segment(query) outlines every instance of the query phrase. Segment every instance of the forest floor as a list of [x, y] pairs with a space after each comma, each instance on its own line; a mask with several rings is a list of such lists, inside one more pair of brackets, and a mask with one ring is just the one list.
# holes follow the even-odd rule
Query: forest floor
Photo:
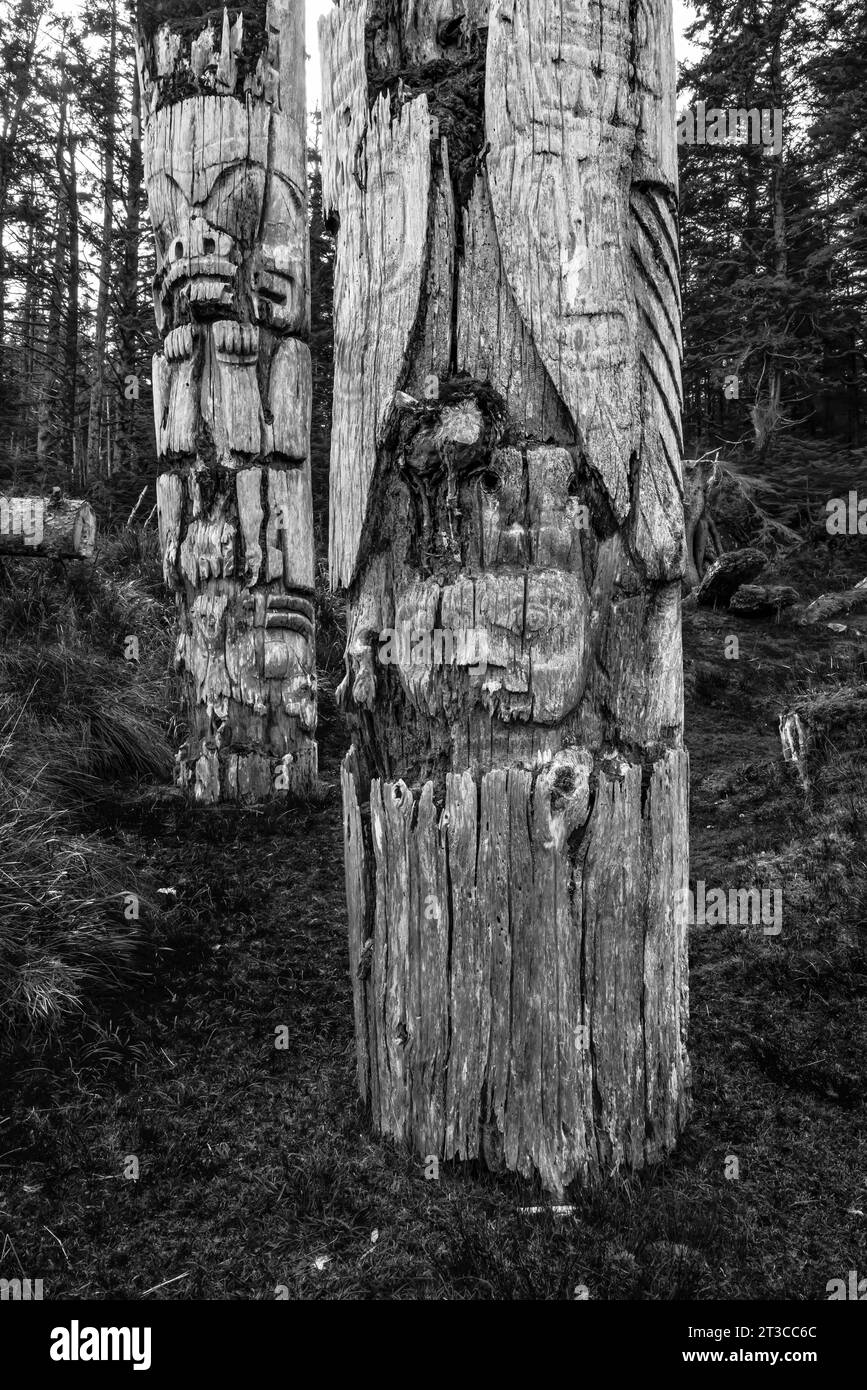
[[[608, 1299], [825, 1298], [827, 1281], [867, 1267], [867, 1164], [863, 1147], [865, 930], [867, 919], [867, 863], [863, 725], [847, 744], [826, 750], [808, 793], [781, 758], [777, 719], [796, 695], [821, 696], [863, 682], [867, 637], [693, 609], [683, 621], [688, 691], [686, 734], [692, 762], [691, 879], [723, 887], [782, 887], [783, 931], [771, 938], [755, 928], [698, 926], [690, 934], [693, 1117], [675, 1156], [646, 1174], [570, 1195], [571, 1216], [527, 1215], [520, 1208], [546, 1202], [534, 1185], [465, 1165], [441, 1165], [437, 1180], [426, 1180], [422, 1162], [372, 1136], [355, 1091], [351, 989], [348, 976], [338, 767], [346, 739], [327, 687], [319, 739], [324, 796], [312, 805], [265, 812], [188, 811], [172, 796], [139, 790], [91, 832], [113, 842], [162, 906], [143, 914], [148, 970], [103, 1006], [99, 1028], [49, 1037], [35, 1054], [15, 1038], [0, 1095], [0, 1277], [43, 1278], [45, 1298]], [[828, 546], [816, 539], [781, 577], [810, 597], [867, 575], [867, 541]], [[739, 660], [725, 659], [725, 637], [739, 636]]]

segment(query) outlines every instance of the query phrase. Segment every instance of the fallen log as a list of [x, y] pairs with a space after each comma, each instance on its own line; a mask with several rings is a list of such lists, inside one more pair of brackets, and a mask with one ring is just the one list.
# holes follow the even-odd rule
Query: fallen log
[[94, 511], [86, 501], [62, 497], [57, 489], [50, 497], [0, 497], [0, 555], [39, 559], [74, 558], [90, 559], [94, 554], [96, 535], [96, 519]]
[[857, 611], [867, 610], [867, 581], [862, 581], [851, 589], [833, 593], [822, 594], [806, 606], [797, 619], [800, 626], [809, 626]]

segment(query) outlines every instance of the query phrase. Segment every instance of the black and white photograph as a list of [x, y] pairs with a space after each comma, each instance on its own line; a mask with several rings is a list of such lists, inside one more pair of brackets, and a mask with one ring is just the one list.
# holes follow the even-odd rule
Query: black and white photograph
[[[621, 1369], [738, 1362], [830, 1368], [856, 1323], [836, 1302], [867, 1301], [865, 1101], [867, 916], [867, 5], [861, 0], [145, 0], [0, 0], [0, 1329], [29, 1375], [205, 1373], [191, 1348], [201, 1328], [217, 1373], [252, 1335], [252, 1303], [569, 1302], [568, 1330], [623, 1344]], [[274, 1306], [255, 1315], [263, 1348], [306, 1324]]]

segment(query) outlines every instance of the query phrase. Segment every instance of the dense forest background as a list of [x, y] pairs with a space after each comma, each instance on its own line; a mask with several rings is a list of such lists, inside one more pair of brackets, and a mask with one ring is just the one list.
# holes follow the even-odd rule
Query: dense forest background
[[[699, 0], [688, 36], [695, 58], [682, 68], [680, 107], [703, 98], [709, 106], [783, 109], [783, 153], [752, 144], [681, 146], [681, 233], [685, 344], [686, 436], [692, 455], [715, 449], [748, 472], [774, 477], [783, 467], [788, 505], [796, 510], [831, 463], [837, 486], [865, 457], [865, 295], [867, 291], [867, 12], [860, 0], [743, 0]], [[0, 96], [0, 488], [18, 494], [60, 487], [96, 502], [104, 524], [125, 519], [147, 484], [142, 516], [152, 508], [155, 472], [150, 376], [155, 333], [149, 288], [154, 266], [143, 182], [130, 8], [119, 0], [101, 0], [75, 9], [54, 0], [1, 0]], [[327, 505], [332, 241], [322, 223], [317, 117], [312, 115], [309, 160], [315, 389], [313, 443], [315, 501], [320, 525]], [[737, 376], [737, 398], [724, 382]]]
[[[17, 495], [50, 491], [54, 485], [96, 503], [102, 524], [124, 521], [147, 485], [138, 516], [146, 517], [155, 502], [156, 459], [153, 438], [151, 358], [158, 345], [151, 296], [154, 260], [143, 175], [131, 5], [108, 0], [73, 8], [47, 0], [2, 0], [0, 7], [0, 319], [0, 489]], [[333, 245], [322, 224], [318, 113], [311, 113], [309, 160], [315, 485], [320, 508], [325, 505], [330, 411], [330, 334]]]

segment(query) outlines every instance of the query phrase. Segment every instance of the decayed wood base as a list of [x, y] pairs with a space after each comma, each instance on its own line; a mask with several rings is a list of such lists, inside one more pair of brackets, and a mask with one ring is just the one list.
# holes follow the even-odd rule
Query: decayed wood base
[[433, 782], [413, 791], [402, 782], [373, 781], [364, 803], [352, 752], [342, 770], [345, 854], [359, 1087], [380, 1133], [408, 1142], [420, 1156], [485, 1160], [529, 1176], [537, 1169], [546, 1188], [559, 1195], [569, 1183], [650, 1164], [672, 1148], [689, 1110], [689, 1066], [685, 1046], [688, 1014], [686, 921], [677, 894], [687, 883], [688, 754], [680, 748], [664, 752], [643, 782], [641, 766], [571, 748], [542, 766], [536, 775], [520, 767], [447, 775], [444, 807], [435, 804]]
[[318, 784], [317, 744], [311, 740], [307, 746], [277, 760], [259, 753], [241, 754], [207, 749], [195, 759], [178, 757], [178, 783], [192, 792], [198, 804], [214, 804], [220, 802], [237, 802], [250, 805], [259, 804], [282, 794], [289, 797], [302, 797], [311, 793]]

